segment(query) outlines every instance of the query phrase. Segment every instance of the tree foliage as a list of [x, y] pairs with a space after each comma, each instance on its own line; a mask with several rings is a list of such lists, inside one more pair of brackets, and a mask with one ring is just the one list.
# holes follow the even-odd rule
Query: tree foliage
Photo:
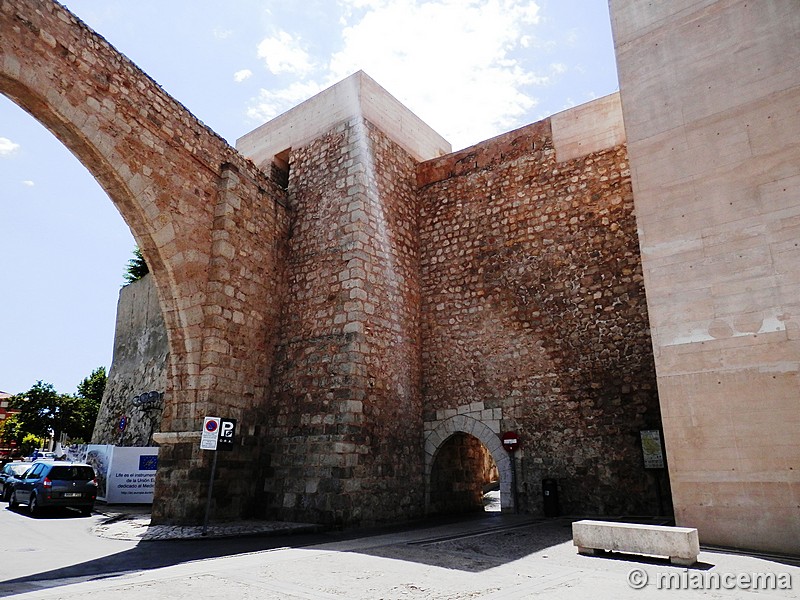
[[62, 433], [74, 440], [88, 441], [91, 437], [107, 379], [104, 367], [99, 367], [79, 384], [77, 395], [59, 394], [52, 385], [40, 380], [26, 392], [12, 396], [8, 405], [22, 411], [13, 417], [13, 421], [4, 427], [3, 434], [6, 439], [16, 439], [20, 444], [28, 434], [38, 437], [59, 439]]
[[102, 399], [103, 394], [107, 383], [107, 376], [105, 367], [102, 366], [92, 371], [91, 375], [83, 379], [77, 386], [78, 396], [82, 398], [94, 400], [99, 403]]
[[78, 408], [76, 415], [75, 429], [71, 436], [88, 442], [92, 435], [107, 381], [107, 377], [105, 367], [99, 367], [92, 371], [91, 375], [78, 384], [77, 390]]
[[133, 253], [134, 257], [128, 261], [124, 277], [126, 284], [129, 284], [139, 280], [149, 273], [149, 269], [146, 263], [139, 247], [138, 246], [134, 248]]

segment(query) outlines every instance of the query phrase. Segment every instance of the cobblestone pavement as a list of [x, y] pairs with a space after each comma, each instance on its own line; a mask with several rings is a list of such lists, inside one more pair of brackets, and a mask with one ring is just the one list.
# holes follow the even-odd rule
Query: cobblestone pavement
[[[99, 599], [130, 600], [142, 598], [262, 600], [266, 599], [429, 600], [483, 599], [492, 600], [537, 598], [639, 600], [664, 598], [769, 600], [800, 597], [800, 558], [734, 553], [704, 547], [698, 564], [689, 569], [674, 566], [664, 559], [620, 554], [591, 557], [578, 555], [571, 539], [570, 518], [533, 520], [524, 516], [498, 514], [484, 518], [380, 533], [324, 534], [322, 543], [298, 547], [286, 547], [182, 563], [157, 569], [81, 581], [42, 582], [42, 589], [16, 596], [17, 600], [40, 598], [71, 600], [93, 596]], [[97, 535], [149, 539], [147, 512], [125, 511], [107, 511], [108, 520], [95, 529]], [[258, 535], [293, 532], [297, 524], [253, 523], [214, 525], [214, 535]], [[159, 539], [195, 539], [198, 534], [194, 528], [158, 528]], [[752, 589], [757, 574], [773, 575], [772, 582], [788, 584], [790, 589]]]

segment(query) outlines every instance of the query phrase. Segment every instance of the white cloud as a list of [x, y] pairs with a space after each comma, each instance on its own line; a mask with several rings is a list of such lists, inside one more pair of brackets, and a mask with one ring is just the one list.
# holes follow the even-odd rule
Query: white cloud
[[251, 118], [269, 119], [310, 97], [314, 93], [362, 69], [451, 142], [456, 150], [521, 125], [538, 102], [533, 94], [536, 86], [549, 85], [561, 72], [562, 65], [541, 61], [534, 69], [525, 62], [536, 58], [532, 49], [538, 44], [535, 28], [540, 23], [539, 8], [534, 0], [340, 0], [342, 12], [339, 48], [325, 64], [325, 58], [309, 56], [298, 39], [283, 30], [261, 42], [257, 51], [272, 73], [296, 75], [288, 87], [263, 90], [247, 112]]
[[514, 51], [530, 45], [531, 30], [539, 21], [538, 6], [530, 0], [441, 0], [433, 2], [416, 2], [412, 0], [389, 0], [369, 2], [350, 0], [350, 5], [356, 8], [368, 3], [367, 11], [342, 32], [344, 47], [331, 58], [330, 69], [334, 80], [338, 80], [361, 68], [405, 103], [458, 148], [490, 137], [516, 125], [516, 120], [537, 104], [527, 88], [548, 83], [548, 77], [538, 77], [513, 56]]
[[234, 73], [233, 77], [235, 82], [240, 83], [245, 80], [249, 78], [253, 75], [252, 71], [248, 69], [243, 69]]
[[21, 182], [26, 186], [28, 187], [32, 187], [35, 185], [34, 181], [30, 180], [25, 180]]
[[313, 67], [309, 54], [301, 47], [300, 40], [295, 38], [290, 34], [281, 30], [271, 37], [266, 38], [259, 43], [257, 50], [258, 57], [264, 60], [267, 67], [273, 74], [287, 73], [301, 75], [308, 73]]
[[227, 39], [233, 35], [233, 31], [229, 29], [214, 29], [212, 33], [215, 38], [221, 40]]
[[327, 86], [313, 82], [295, 82], [289, 86], [275, 91], [261, 89], [258, 97], [247, 111], [247, 115], [255, 121], [268, 121], [296, 105], [315, 95]]
[[0, 137], [0, 157], [6, 157], [10, 156], [15, 153], [21, 147], [9, 139], [4, 137]]

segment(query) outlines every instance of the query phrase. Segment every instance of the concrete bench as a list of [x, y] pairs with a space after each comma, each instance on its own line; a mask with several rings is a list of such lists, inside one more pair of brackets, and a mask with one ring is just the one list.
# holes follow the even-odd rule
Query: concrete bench
[[592, 555], [599, 551], [614, 551], [661, 556], [668, 556], [672, 564], [688, 566], [696, 563], [699, 552], [699, 541], [697, 529], [693, 528], [624, 523], [588, 520], [582, 520], [572, 523], [573, 544], [578, 547], [578, 553], [585, 555]]

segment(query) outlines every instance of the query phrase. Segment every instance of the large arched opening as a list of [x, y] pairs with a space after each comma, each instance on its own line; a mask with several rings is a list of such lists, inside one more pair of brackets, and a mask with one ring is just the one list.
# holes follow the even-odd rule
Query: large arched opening
[[[426, 461], [425, 470], [426, 492], [426, 514], [453, 514], [491, 510], [514, 511], [512, 468], [510, 458], [503, 448], [498, 435], [482, 422], [464, 415], [458, 415], [442, 422], [426, 435]], [[499, 505], [492, 501], [495, 491], [499, 493]]]
[[[283, 285], [281, 270], [288, 227], [285, 192], [167, 94], [156, 83], [58, 3], [4, 0], [0, 18], [0, 91], [44, 126], [89, 170], [124, 219], [150, 268], [167, 332], [169, 355], [153, 522], [195, 522], [203, 516], [206, 477], [187, 478], [187, 474], [209, 469], [211, 459], [197, 447], [203, 414], [221, 414], [248, 422], [254, 432], [259, 425], [257, 408], [266, 400], [265, 373], [270, 373]], [[257, 491], [255, 482], [243, 475], [251, 458], [244, 451], [221, 472], [230, 485], [219, 485], [217, 517], [240, 516]]]
[[0, 149], [0, 221], [4, 227], [0, 239], [0, 288], [4, 290], [0, 327], [6, 338], [15, 341], [0, 346], [0, 385], [5, 392], [16, 393], [29, 389], [38, 379], [52, 384], [59, 393], [74, 393], [80, 381], [98, 367], [110, 368], [118, 298], [125, 268], [135, 243], [128, 227], [95, 179], [47, 129], [4, 96], [0, 94], [0, 135], [5, 138], [5, 152]]

